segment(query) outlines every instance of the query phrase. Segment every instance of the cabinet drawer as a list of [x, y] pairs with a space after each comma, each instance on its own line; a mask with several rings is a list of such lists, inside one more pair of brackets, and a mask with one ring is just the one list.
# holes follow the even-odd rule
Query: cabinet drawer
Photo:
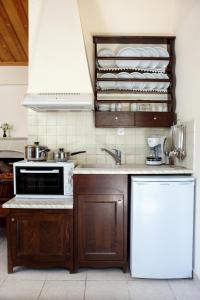
[[95, 126], [98, 127], [118, 127], [116, 128], [123, 127], [133, 127], [134, 125], [134, 113], [132, 112], [95, 112]]
[[168, 127], [172, 126], [175, 121], [176, 123], [176, 114], [172, 112], [135, 112], [135, 125], [138, 127]]

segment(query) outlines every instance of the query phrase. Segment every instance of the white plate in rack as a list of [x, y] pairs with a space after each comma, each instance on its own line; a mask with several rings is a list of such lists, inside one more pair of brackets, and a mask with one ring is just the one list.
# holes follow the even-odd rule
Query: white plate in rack
[[[117, 85], [119, 89], [125, 90], [129, 90], [133, 89], [133, 82], [127, 81], [128, 82], [124, 81], [118, 81]], [[125, 72], [121, 72], [117, 74], [117, 78], [122, 79], [132, 79], [132, 77], [129, 73]]]
[[[146, 82], [145, 84], [145, 88], [148, 90], [156, 90], [158, 85], [158, 82], [154, 81], [156, 82]], [[143, 80], [148, 79], [155, 79], [154, 74], [152, 73], [145, 73], [143, 74], [145, 79]]]
[[158, 65], [156, 67], [157, 70], [161, 70], [162, 72], [165, 71], [169, 63], [169, 60], [161, 60], [163, 61], [159, 60], [158, 63]]
[[[144, 47], [145, 56], [150, 57], [157, 57], [159, 56], [158, 51], [156, 51], [154, 47]], [[159, 61], [155, 60], [150, 60], [149, 63], [148, 69], [156, 69], [159, 63]]]
[[168, 52], [165, 48], [161, 47], [157, 47], [153, 48], [158, 52], [158, 57], [169, 57], [169, 53]]
[[[138, 67], [138, 68], [142, 69], [146, 70], [144, 69], [149, 69], [151, 64], [151, 61], [147, 60], [140, 60]], [[138, 51], [140, 56], [143, 57], [147, 56], [146, 55], [146, 50], [145, 52], [144, 48], [137, 48], [137, 52]]]
[[[97, 55], [100, 57], [102, 56], [107, 57], [115, 57], [115, 53], [112, 49], [106, 48], [102, 48], [98, 51]], [[116, 66], [115, 61], [116, 60], [98, 60], [99, 66], [103, 68], [115, 67]]]
[[[115, 81], [99, 81], [98, 83], [99, 87], [103, 90], [107, 90], [116, 89], [117, 87], [117, 82]], [[118, 77], [115, 74], [111, 73], [106, 73], [102, 75], [101, 74], [100, 78], [116, 79]]]
[[[139, 57], [140, 55], [139, 50], [138, 52], [137, 48], [130, 47], [126, 47], [121, 49], [120, 49], [117, 54], [117, 56], [122, 57]], [[116, 60], [116, 63], [117, 67], [122, 68], [126, 68], [133, 69], [137, 67], [139, 65], [140, 61], [138, 60]]]
[[[158, 85], [156, 89], [162, 91], [167, 91], [168, 86], [169, 88], [170, 82], [157, 82]], [[156, 79], [169, 79], [168, 75], [167, 74], [159, 73], [155, 73], [153, 74]]]
[[154, 47], [144, 47], [143, 50], [144, 48], [145, 56], [148, 57], [158, 57], [159, 56], [157, 50], [156, 51]]
[[[157, 82], [156, 90], [159, 90], [157, 91], [162, 90], [163, 90], [165, 86], [165, 82]], [[165, 79], [162, 75], [164, 74], [161, 73], [155, 73], [153, 74], [155, 79]]]
[[[170, 85], [170, 82], [163, 82], [163, 89], [166, 90], [167, 90]], [[162, 78], [165, 79], [169, 79], [168, 75], [166, 74], [161, 73]]]
[[[169, 53], [168, 53], [167, 49], [166, 49], [162, 47], [155, 47], [155, 48], [158, 53], [158, 57], [169, 57]], [[158, 64], [156, 68], [158, 69], [162, 69], [160, 70], [165, 71], [169, 63], [169, 60], [165, 60], [161, 61], [158, 61]]]
[[[134, 82], [133, 80], [133, 84], [132, 88], [136, 90], [143, 90], [145, 86], [145, 82], [141, 81], [136, 81]], [[144, 77], [145, 79], [144, 74], [137, 72], [133, 72], [130, 74], [132, 77], [133, 78], [140, 79], [144, 79]]]

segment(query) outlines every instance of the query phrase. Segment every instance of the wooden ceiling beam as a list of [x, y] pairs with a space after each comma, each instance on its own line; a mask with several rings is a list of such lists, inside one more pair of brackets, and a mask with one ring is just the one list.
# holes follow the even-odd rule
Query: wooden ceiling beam
[[28, 36], [28, 19], [24, 9], [24, 7], [21, 1], [22, 0], [16, 0], [13, 2], [15, 6], [21, 21], [25, 31], [27, 34]]
[[21, 19], [20, 20], [20, 15], [17, 10], [13, 0], [1, 0], [2, 3], [4, 7], [12, 25], [22, 46], [24, 51], [26, 54], [27, 57], [28, 55], [28, 48], [27, 35], [27, 31], [24, 26]]
[[24, 9], [25, 14], [26, 14], [28, 20], [28, 0], [21, 0], [21, 3]]
[[6, 12], [1, 2], [0, 3], [0, 32], [9, 48], [14, 58], [14, 60], [19, 61], [26, 61], [27, 59], [27, 57], [22, 47], [14, 30]]
[[2, 61], [10, 61], [14, 60], [14, 58], [11, 52], [10, 51], [10, 50], [5, 41], [2, 35], [0, 33], [0, 54]]
[[27, 66], [28, 64], [28, 62], [20, 61], [14, 62], [16, 61], [1, 61], [0, 59], [0, 66]]

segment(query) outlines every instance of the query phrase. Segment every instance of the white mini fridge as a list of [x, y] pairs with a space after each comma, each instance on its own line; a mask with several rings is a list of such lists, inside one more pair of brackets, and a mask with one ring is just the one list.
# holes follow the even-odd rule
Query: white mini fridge
[[140, 176], [131, 178], [131, 208], [130, 241], [130, 268], [132, 277], [141, 278], [163, 279], [188, 278], [192, 278], [193, 260], [193, 240], [194, 206], [194, 178], [191, 176]]

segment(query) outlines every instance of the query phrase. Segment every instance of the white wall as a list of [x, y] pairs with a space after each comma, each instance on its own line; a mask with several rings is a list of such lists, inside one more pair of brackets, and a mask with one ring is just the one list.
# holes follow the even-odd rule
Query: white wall
[[199, 79], [200, 61], [199, 57], [200, 41], [199, 29], [200, 27], [200, 20], [199, 16], [200, 8], [200, 0], [177, 0], [176, 5], [175, 32], [177, 37], [176, 42], [176, 46], [177, 64], [176, 68], [177, 82], [177, 110], [179, 118], [184, 121], [194, 120], [195, 127], [194, 134], [195, 141], [194, 148], [194, 169], [196, 180], [196, 213], [195, 236], [195, 272], [200, 279], [200, 159], [199, 155], [200, 151], [200, 109], [199, 88], [200, 84]]
[[[13, 127], [9, 134], [13, 137], [27, 137], [27, 110], [21, 106], [21, 101], [27, 89], [27, 67], [11, 67], [13, 66], [5, 67], [1, 66], [0, 69], [0, 125], [5, 122], [9, 123]], [[2, 135], [2, 130], [0, 130], [0, 138]]]
[[93, 78], [93, 56], [94, 52], [93, 47], [92, 36], [100, 34], [131, 35], [173, 35], [174, 31], [173, 25], [174, 9], [173, 10], [174, 0], [164, 1], [166, 0], [115, 0], [78, 0], [79, 8], [81, 19], [82, 27], [84, 34], [85, 41], [91, 73]]
[[199, 32], [200, 26], [200, 19], [199, 15], [200, 9], [200, 0], [176, 0], [180, 4], [176, 11], [178, 12], [175, 26], [176, 36], [176, 52], [177, 60], [176, 64], [177, 85], [176, 89], [177, 97], [177, 109], [179, 114], [182, 119], [187, 120], [195, 119], [200, 117], [200, 110], [197, 108], [200, 108], [199, 89], [199, 78], [200, 62], [199, 58], [200, 40]]

